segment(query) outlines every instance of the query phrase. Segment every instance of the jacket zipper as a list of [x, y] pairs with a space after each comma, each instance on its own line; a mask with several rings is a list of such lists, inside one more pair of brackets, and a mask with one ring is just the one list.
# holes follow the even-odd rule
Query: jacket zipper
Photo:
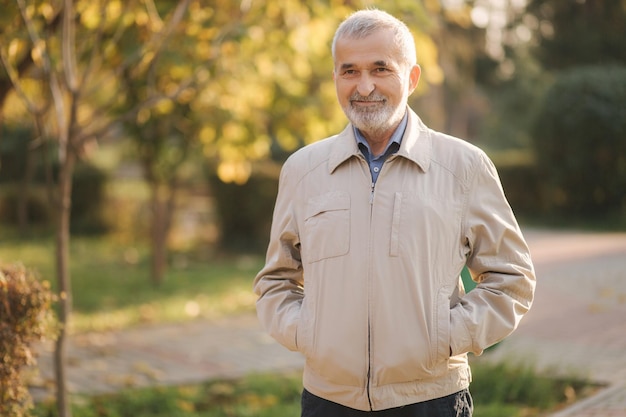
[[[372, 399], [370, 389], [371, 389], [372, 367], [371, 340], [371, 299], [370, 295], [371, 289], [371, 285], [368, 281], [368, 318], [367, 322], [368, 330], [367, 334], [368, 338], [368, 359], [367, 382], [367, 395], [370, 411], [373, 411]], [[371, 181], [370, 198], [370, 236], [369, 240], [370, 244], [369, 246], [371, 251], [371, 231], [373, 212], [373, 207], [375, 188], [375, 182]], [[370, 263], [372, 258], [371, 253], [370, 252]], [[371, 267], [370, 269], [370, 275], [371, 273]], [[371, 276], [370, 279], [371, 282]]]

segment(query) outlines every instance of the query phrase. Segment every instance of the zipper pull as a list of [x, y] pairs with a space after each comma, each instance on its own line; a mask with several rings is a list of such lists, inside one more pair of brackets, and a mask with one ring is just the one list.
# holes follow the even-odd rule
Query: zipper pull
[[370, 200], [370, 204], [373, 204], [374, 192], [375, 184], [376, 183], [372, 182], [371, 187]]

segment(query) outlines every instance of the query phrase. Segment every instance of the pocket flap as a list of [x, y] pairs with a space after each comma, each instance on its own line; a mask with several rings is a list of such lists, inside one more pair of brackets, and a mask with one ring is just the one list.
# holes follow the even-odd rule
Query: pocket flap
[[321, 213], [330, 211], [341, 210], [346, 210], [350, 208], [350, 197], [347, 192], [339, 191], [335, 191], [310, 198], [307, 203], [305, 214], [305, 219], [313, 217]]

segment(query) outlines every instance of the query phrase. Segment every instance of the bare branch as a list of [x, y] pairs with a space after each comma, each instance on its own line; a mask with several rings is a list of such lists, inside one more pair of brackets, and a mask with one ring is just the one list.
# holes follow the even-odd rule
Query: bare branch
[[159, 27], [162, 27], [163, 21], [158, 13], [158, 11], [155, 5], [153, 0], [145, 0], [145, 3], [148, 14], [149, 15], [151, 20], [157, 21], [159, 25]]
[[72, 94], [76, 94], [78, 88], [78, 84], [76, 72], [77, 65], [76, 60], [75, 35], [74, 9], [72, 0], [64, 0], [62, 40], [62, 59], [66, 84]]
[[66, 118], [67, 113], [62, 89], [58, 79], [52, 67], [47, 42], [39, 36], [31, 18], [28, 14], [24, 0], [16, 0], [29, 35], [33, 44], [33, 47], [39, 55], [43, 72], [48, 77], [50, 90], [51, 91], [55, 107], [57, 120], [59, 130], [60, 154], [59, 156], [62, 162], [65, 157], [64, 149], [68, 139], [69, 131]]

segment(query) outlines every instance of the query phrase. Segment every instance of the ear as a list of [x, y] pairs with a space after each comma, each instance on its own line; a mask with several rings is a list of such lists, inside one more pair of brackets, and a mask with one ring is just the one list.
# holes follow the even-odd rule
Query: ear
[[411, 68], [409, 76], [409, 94], [410, 94], [414, 91], [418, 84], [421, 74], [421, 68], [419, 65], [415, 65]]

